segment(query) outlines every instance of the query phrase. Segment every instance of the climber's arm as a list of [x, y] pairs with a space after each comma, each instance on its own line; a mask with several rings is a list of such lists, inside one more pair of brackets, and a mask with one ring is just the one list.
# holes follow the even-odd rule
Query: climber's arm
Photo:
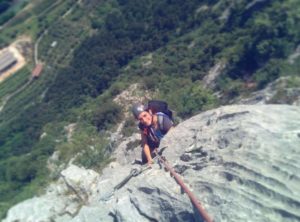
[[147, 142], [147, 138], [145, 134], [141, 133], [142, 141], [142, 143], [143, 151], [147, 159], [148, 165], [152, 164], [153, 162], [153, 158], [152, 160], [150, 148]]

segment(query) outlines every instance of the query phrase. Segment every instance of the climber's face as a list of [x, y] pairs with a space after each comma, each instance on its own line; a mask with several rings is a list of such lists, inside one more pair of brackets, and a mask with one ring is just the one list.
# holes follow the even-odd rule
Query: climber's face
[[149, 112], [145, 111], [144, 111], [140, 113], [138, 117], [138, 120], [145, 126], [150, 126], [152, 122], [152, 116]]

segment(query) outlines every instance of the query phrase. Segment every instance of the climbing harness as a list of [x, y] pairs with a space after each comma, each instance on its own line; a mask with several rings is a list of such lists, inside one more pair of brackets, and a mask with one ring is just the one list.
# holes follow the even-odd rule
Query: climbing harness
[[164, 165], [166, 170], [168, 170], [175, 179], [176, 181], [181, 187], [189, 197], [193, 204], [197, 209], [202, 217], [206, 222], [213, 222], [213, 221], [205, 210], [195, 196], [188, 188], [184, 183], [183, 181], [175, 171], [168, 163], [165, 157], [163, 156], [162, 156], [156, 152], [157, 158], [158, 156], [158, 161], [162, 163]]

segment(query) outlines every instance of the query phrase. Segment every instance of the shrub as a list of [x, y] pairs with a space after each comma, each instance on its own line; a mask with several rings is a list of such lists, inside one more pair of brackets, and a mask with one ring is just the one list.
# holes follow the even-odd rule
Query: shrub
[[101, 107], [97, 108], [95, 112], [94, 111], [93, 123], [97, 128], [100, 131], [108, 128], [114, 124], [115, 124], [120, 120], [122, 116], [122, 112], [121, 107], [113, 102], [107, 102], [103, 104], [102, 103]]
[[37, 174], [38, 168], [38, 166], [34, 164], [33, 163], [31, 159], [31, 155], [30, 155], [19, 158], [12, 158], [7, 162], [6, 171], [6, 179], [7, 181], [18, 182], [23, 182], [21, 183], [29, 182], [35, 178]]
[[133, 117], [131, 118], [126, 120], [123, 128], [121, 133], [126, 137], [127, 137], [131, 136], [134, 132], [138, 132], [137, 129], [137, 125]]
[[110, 145], [106, 139], [102, 138], [96, 141], [98, 143], [93, 146], [85, 146], [85, 148], [80, 155], [79, 154], [75, 160], [75, 164], [78, 164], [86, 168], [92, 168], [97, 170], [101, 170], [106, 164], [110, 162], [111, 159], [109, 158], [107, 154], [108, 154], [110, 149]]
[[278, 60], [272, 59], [274, 60], [271, 60], [262, 68], [257, 71], [254, 76], [255, 81], [258, 83], [258, 88], [261, 89], [265, 87], [268, 83], [273, 81], [278, 78], [281, 72], [281, 70], [282, 62], [281, 62]]
[[158, 78], [156, 78], [156, 76], [151, 75], [153, 76], [148, 76], [143, 78], [143, 86], [145, 90], [151, 90], [155, 89], [155, 86], [156, 88]]
[[217, 100], [210, 90], [204, 89], [200, 81], [191, 82], [190, 80], [184, 79], [169, 79], [171, 80], [166, 80], [164, 85], [160, 89], [160, 93], [159, 98], [168, 101], [171, 109], [176, 110], [178, 115], [182, 118], [186, 118], [191, 116], [199, 112], [215, 107], [217, 103]]
[[122, 82], [117, 82], [113, 84], [110, 88], [110, 92], [111, 96], [115, 96], [119, 94], [126, 88], [126, 84]]
[[182, 117], [188, 117], [193, 115], [197, 113], [211, 108], [215, 106], [216, 100], [212, 94], [207, 90], [204, 89], [201, 85], [196, 83], [197, 84], [194, 84], [190, 87], [185, 88], [180, 92], [178, 100], [180, 101], [181, 105], [179, 110], [178, 111], [178, 115]]

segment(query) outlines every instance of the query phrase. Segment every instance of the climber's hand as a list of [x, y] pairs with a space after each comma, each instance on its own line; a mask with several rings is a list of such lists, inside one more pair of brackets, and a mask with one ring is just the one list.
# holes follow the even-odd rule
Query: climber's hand
[[152, 167], [152, 165], [154, 162], [152, 158], [147, 162], [149, 163], [147, 163], [149, 167]]

